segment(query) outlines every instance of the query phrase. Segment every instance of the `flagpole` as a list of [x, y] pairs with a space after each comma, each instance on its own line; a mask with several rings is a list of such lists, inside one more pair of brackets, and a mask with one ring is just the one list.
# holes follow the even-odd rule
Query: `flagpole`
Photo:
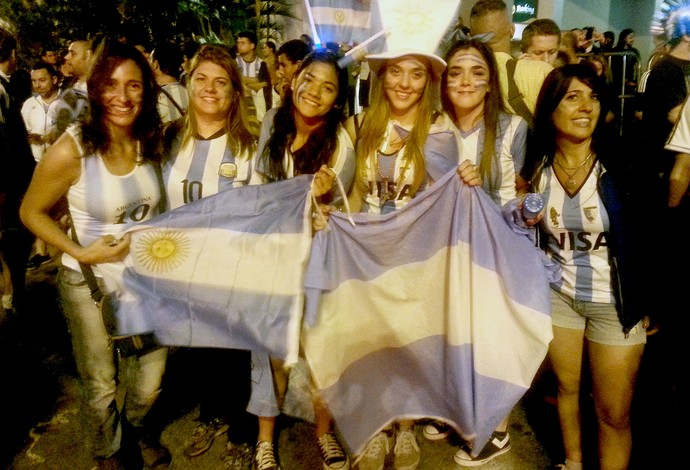
[[390, 28], [385, 28], [363, 42], [355, 46], [351, 49], [345, 53], [345, 56], [349, 56], [365, 47], [376, 39], [383, 35], [388, 33], [390, 30]]
[[314, 40], [315, 44], [320, 44], [321, 42], [316, 29], [315, 24], [312, 13], [311, 6], [309, 2], [309, 0], [304, 0], [306, 8], [310, 26], [312, 32], [312, 36]]
[[353, 54], [363, 50], [371, 43], [378, 38], [390, 31], [390, 28], [385, 28], [361, 43], [355, 46], [344, 54], [338, 61], [338, 65], [343, 69], [345, 68], [357, 59]]

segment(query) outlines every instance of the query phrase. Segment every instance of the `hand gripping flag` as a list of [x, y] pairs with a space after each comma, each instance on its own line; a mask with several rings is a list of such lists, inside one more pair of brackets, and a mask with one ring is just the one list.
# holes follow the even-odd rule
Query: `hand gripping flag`
[[549, 286], [538, 250], [526, 236], [514, 233], [504, 221], [497, 206], [480, 189], [467, 187], [452, 170], [403, 208], [388, 215], [354, 214], [355, 228], [340, 214], [332, 214], [328, 230], [318, 233], [313, 243], [305, 284], [307, 291], [306, 320], [302, 347], [318, 387], [350, 449], [358, 454], [377, 431], [397, 419], [431, 417], [447, 421], [479, 452], [493, 431], [528, 389], [552, 339]]
[[120, 333], [129, 334], [153, 331], [161, 343], [167, 345], [245, 349], [265, 352], [294, 364], [297, 357], [303, 309], [303, 278], [311, 243], [310, 191], [311, 175], [304, 175], [281, 182], [231, 189], [180, 207], [149, 220], [132, 231], [131, 252], [125, 260], [118, 320]]

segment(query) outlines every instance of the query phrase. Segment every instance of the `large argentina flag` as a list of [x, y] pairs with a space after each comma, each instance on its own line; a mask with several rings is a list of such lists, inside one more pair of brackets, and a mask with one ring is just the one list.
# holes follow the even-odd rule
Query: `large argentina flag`
[[350, 449], [358, 454], [373, 434], [396, 419], [434, 417], [447, 421], [480, 451], [490, 435], [528, 389], [552, 338], [548, 279], [538, 251], [526, 236], [515, 234], [504, 221], [497, 206], [480, 189], [467, 187], [452, 170], [403, 208], [387, 215], [354, 214], [355, 228], [339, 213], [331, 217], [329, 230], [318, 233], [314, 241], [305, 284], [307, 290], [306, 323], [302, 346], [318, 387]]
[[304, 301], [303, 289], [304, 273], [311, 245], [310, 188], [312, 175], [304, 175], [281, 182], [231, 189], [180, 207], [150, 220], [133, 230], [130, 256], [126, 257], [122, 283], [124, 287], [118, 316], [120, 332], [133, 333], [153, 330], [163, 344], [181, 346], [233, 348], [264, 351], [290, 362], [297, 360]]

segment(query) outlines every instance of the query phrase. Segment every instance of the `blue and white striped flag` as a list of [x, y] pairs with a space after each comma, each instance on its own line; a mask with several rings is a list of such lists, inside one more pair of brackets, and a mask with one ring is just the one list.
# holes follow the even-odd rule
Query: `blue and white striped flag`
[[130, 256], [126, 257], [118, 319], [120, 332], [129, 334], [153, 331], [164, 345], [230, 348], [264, 351], [293, 364], [297, 357], [304, 302], [303, 287], [304, 273], [311, 245], [310, 186], [312, 175], [304, 175], [281, 182], [231, 189], [180, 207], [150, 220], [133, 230]]
[[447, 421], [479, 451], [488, 441], [493, 430], [525, 393], [545, 355], [552, 336], [548, 278], [537, 249], [527, 237], [514, 233], [504, 221], [497, 206], [479, 189], [465, 186], [453, 170], [403, 208], [387, 215], [354, 214], [355, 228], [340, 214], [332, 214], [328, 231], [320, 232], [314, 240], [305, 283], [307, 291], [306, 315], [308, 327], [303, 335], [303, 348], [318, 387], [350, 449], [358, 454], [377, 431], [397, 419], [431, 417]]
[[350, 42], [361, 43], [368, 39], [382, 29], [382, 25], [378, 8], [378, 0], [305, 0], [307, 9], [315, 39], [322, 44], [329, 42], [343, 43]]

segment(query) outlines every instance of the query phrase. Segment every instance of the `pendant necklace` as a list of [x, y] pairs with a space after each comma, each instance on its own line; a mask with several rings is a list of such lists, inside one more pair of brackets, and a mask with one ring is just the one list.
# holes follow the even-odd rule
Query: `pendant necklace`
[[396, 198], [395, 188], [389, 188], [389, 182], [394, 176], [394, 172], [398, 159], [401, 154], [404, 144], [395, 152], [391, 156], [393, 160], [388, 171], [387, 175], [384, 176], [381, 170], [380, 163], [380, 155], [385, 153], [383, 152], [390, 147], [389, 142], [393, 129], [393, 123], [389, 121], [384, 137], [383, 144], [380, 150], [376, 152], [376, 161], [375, 161], [377, 173], [381, 180], [381, 188], [379, 192], [379, 207], [383, 207], [386, 202]]
[[576, 183], [575, 177], [579, 171], [583, 168], [593, 155], [593, 153], [589, 153], [585, 160], [577, 166], [571, 168], [563, 166], [558, 160], [557, 158], [554, 158], [554, 162], [565, 174], [568, 178], [565, 184], [569, 189], [573, 189], [575, 187]]
[[377, 152], [376, 159], [376, 169], [378, 174], [381, 179], [381, 187], [379, 195], [379, 205], [382, 206], [389, 200], [395, 197], [394, 191], [389, 190], [389, 182], [393, 175], [397, 158], [398, 157], [394, 155], [389, 169], [387, 175], [383, 176], [380, 165], [380, 152]]

